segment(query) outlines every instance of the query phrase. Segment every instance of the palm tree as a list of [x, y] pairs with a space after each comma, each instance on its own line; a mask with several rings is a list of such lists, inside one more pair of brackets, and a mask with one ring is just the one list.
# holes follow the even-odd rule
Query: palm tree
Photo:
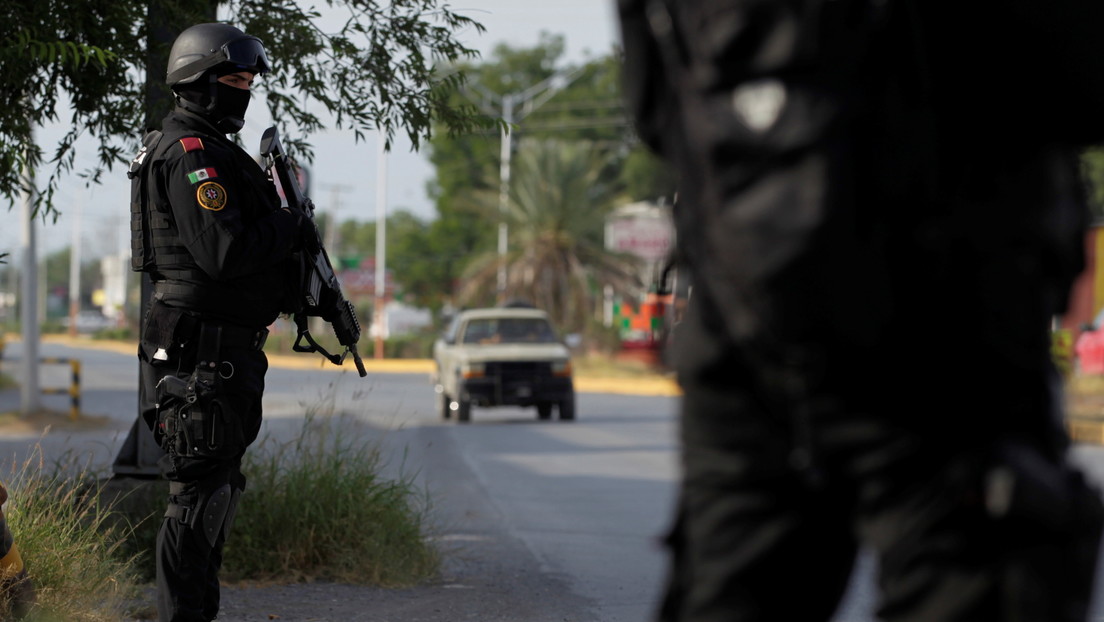
[[[589, 143], [548, 140], [522, 141], [515, 162], [507, 214], [512, 249], [506, 256], [506, 299], [524, 299], [549, 312], [561, 329], [569, 332], [583, 330], [595, 309], [596, 293], [608, 284], [621, 294], [639, 291], [636, 258], [604, 249], [603, 236], [606, 217], [619, 198], [619, 190], [608, 170], [609, 158]], [[497, 253], [486, 253], [472, 261], [465, 273], [458, 300], [461, 304], [486, 303], [495, 297], [500, 259]]]

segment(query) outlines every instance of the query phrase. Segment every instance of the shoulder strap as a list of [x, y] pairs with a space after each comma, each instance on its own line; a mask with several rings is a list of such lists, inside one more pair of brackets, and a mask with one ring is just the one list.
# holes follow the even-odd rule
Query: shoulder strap
[[138, 174], [145, 162], [147, 158], [157, 147], [163, 135], [161, 131], [157, 130], [152, 130], [143, 139], [142, 146], [136, 156], [131, 163], [127, 174], [129, 179], [134, 179]]

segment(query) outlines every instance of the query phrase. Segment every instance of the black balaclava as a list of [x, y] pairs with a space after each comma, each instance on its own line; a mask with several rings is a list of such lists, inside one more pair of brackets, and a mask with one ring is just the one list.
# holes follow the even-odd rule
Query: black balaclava
[[244, 127], [244, 117], [250, 101], [251, 95], [250, 91], [218, 82], [219, 77], [239, 70], [235, 68], [214, 68], [193, 82], [180, 85], [176, 89], [178, 106], [205, 118], [221, 131], [230, 134], [239, 132]]

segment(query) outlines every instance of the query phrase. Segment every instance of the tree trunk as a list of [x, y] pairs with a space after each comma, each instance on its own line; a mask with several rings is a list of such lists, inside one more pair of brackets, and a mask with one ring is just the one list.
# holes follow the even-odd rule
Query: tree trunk
[[[173, 108], [172, 93], [165, 81], [169, 54], [173, 43], [180, 32], [195, 24], [216, 21], [218, 1], [214, 0], [151, 0], [147, 6], [147, 47], [144, 133], [160, 128], [162, 118]], [[113, 473], [117, 476], [131, 476], [146, 477], [159, 475], [157, 461], [163, 453], [139, 413], [113, 463]], [[148, 274], [142, 273], [141, 278], [139, 333], [152, 296], [152, 286]]]

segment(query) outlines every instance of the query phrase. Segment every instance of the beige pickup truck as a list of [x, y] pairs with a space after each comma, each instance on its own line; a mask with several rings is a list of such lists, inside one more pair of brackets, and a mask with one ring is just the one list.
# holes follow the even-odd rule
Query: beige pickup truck
[[472, 406], [535, 406], [539, 420], [551, 419], [554, 406], [561, 420], [575, 420], [575, 399], [569, 350], [559, 339], [546, 313], [538, 309], [518, 307], [496, 307], [462, 311], [455, 316], [446, 330], [434, 345], [435, 371], [433, 375], [439, 414], [446, 420], [455, 415], [457, 422], [470, 422]]

